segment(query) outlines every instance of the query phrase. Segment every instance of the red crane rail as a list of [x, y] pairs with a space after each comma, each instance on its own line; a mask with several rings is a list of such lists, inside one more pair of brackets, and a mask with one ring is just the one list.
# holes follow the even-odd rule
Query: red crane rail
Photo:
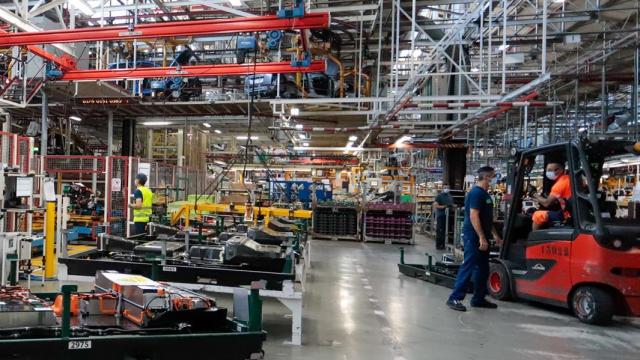
[[99, 70], [70, 70], [65, 72], [62, 77], [56, 80], [69, 81], [117, 80], [168, 77], [211, 77], [223, 75], [230, 76], [248, 75], [253, 74], [296, 73], [325, 72], [327, 63], [323, 60], [315, 60], [307, 67], [294, 67], [288, 62], [278, 62], [247, 64], [228, 64], [200, 65], [176, 67], [159, 67]]
[[276, 30], [301, 29], [315, 29], [328, 28], [330, 23], [329, 13], [310, 13], [298, 18], [279, 18], [275, 15], [263, 16], [185, 21], [155, 23], [138, 25], [134, 29], [127, 26], [114, 26], [53, 30], [34, 32], [24, 32], [4, 34], [0, 34], [0, 47], [61, 43], [115, 40], [123, 40], [181, 36], [190, 36]]

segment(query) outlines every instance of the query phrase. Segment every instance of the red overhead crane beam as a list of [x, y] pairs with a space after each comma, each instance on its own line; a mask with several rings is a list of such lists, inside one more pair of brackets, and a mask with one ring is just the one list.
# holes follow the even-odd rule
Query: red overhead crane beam
[[173, 67], [139, 68], [123, 69], [101, 70], [69, 70], [58, 80], [67, 81], [82, 81], [113, 80], [134, 79], [168, 77], [209, 77], [225, 75], [230, 76], [248, 75], [252, 74], [297, 73], [324, 72], [326, 69], [326, 64], [324, 60], [311, 61], [310, 67], [294, 67], [288, 62], [278, 62], [247, 64], [226, 64], [206, 65], [184, 66], [179, 68]]
[[328, 28], [330, 23], [329, 13], [310, 13], [298, 18], [279, 18], [275, 15], [269, 16], [241, 17], [225, 19], [196, 20], [192, 21], [165, 22], [139, 25], [132, 29], [126, 26], [113, 26], [54, 30], [35, 32], [24, 32], [5, 34], [0, 34], [0, 47], [61, 43], [139, 39], [165, 37], [206, 35], [293, 29], [313, 29]]
[[[37, 46], [33, 45], [28, 45], [27, 48], [28, 50], [36, 55], [53, 62], [57, 64], [61, 69], [65, 70], [74, 69], [76, 66], [76, 60], [72, 56], [65, 54], [59, 57], [42, 49]], [[4, 29], [0, 29], [0, 34], [8, 34]]]

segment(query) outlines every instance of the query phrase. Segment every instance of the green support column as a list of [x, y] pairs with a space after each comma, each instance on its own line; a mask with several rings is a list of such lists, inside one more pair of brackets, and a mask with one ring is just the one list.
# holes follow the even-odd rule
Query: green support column
[[61, 289], [63, 297], [63, 310], [62, 315], [61, 334], [62, 338], [69, 338], [71, 334], [70, 328], [71, 308], [71, 294], [77, 291], [77, 285], [62, 285]]

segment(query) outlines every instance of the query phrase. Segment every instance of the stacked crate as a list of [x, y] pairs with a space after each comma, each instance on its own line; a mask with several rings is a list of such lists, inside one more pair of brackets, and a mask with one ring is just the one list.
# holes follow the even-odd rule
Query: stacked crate
[[313, 226], [312, 235], [314, 239], [349, 240], [359, 240], [359, 229], [358, 225], [359, 213], [359, 209], [356, 203], [340, 202], [334, 202], [331, 201], [318, 204], [313, 208]]
[[368, 203], [364, 212], [364, 234], [363, 238], [365, 242], [403, 243], [408, 244], [413, 244], [413, 227], [414, 205], [411, 203], [394, 204], [390, 203]]

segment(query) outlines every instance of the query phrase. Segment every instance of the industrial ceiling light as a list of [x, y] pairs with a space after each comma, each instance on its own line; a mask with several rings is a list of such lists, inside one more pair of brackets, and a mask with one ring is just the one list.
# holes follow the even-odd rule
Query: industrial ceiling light
[[396, 146], [398, 146], [402, 144], [407, 141], [410, 141], [412, 137], [405, 135], [401, 137], [393, 144]]
[[242, 6], [242, 1], [240, 0], [229, 0], [229, 3], [233, 6], [239, 7], [237, 6]]
[[91, 16], [95, 13], [92, 7], [84, 0], [69, 0], [69, 3], [73, 5], [76, 9], [80, 10], [83, 14], [87, 16]]
[[151, 121], [147, 122], [143, 122], [142, 125], [145, 126], [163, 126], [170, 125], [171, 123], [167, 121]]
[[213, 131], [217, 134], [221, 134], [223, 132], [221, 130], [217, 129], [216, 129]]
[[[246, 140], [249, 138], [245, 135], [239, 135], [241, 136], [236, 136], [236, 139], [239, 140]], [[253, 136], [252, 134], [251, 139], [252, 140], [256, 140], [260, 137], [256, 136]]]
[[290, 109], [290, 114], [293, 116], [298, 116], [300, 112], [299, 108], [298, 108], [295, 107]]
[[214, 163], [221, 166], [227, 166], [227, 163], [223, 161], [219, 160], [214, 160]]
[[211, 128], [211, 125], [209, 123], [205, 122], [203, 122], [205, 123], [201, 124], [207, 128]]
[[480, 70], [479, 68], [474, 66], [475, 67], [473, 67], [469, 70], [472, 72], [479, 72]]
[[354, 135], [350, 136], [349, 136], [348, 140], [351, 142], [355, 142], [356, 141], [358, 137]]
[[72, 115], [74, 116], [70, 116], [69, 119], [75, 121], [79, 122], [82, 121], [82, 120], [83, 119], [78, 116]]
[[304, 147], [308, 147], [309, 146], [309, 142], [305, 142], [302, 144]]
[[498, 48], [499, 51], [503, 51], [508, 49], [511, 46], [508, 44], [503, 44], [505, 45], [500, 45]]
[[297, 124], [296, 123], [295, 128], [299, 130], [303, 129], [303, 125], [301, 124]]
[[306, 134], [304, 133], [300, 133], [299, 132], [298, 137], [302, 140], [306, 139]]

